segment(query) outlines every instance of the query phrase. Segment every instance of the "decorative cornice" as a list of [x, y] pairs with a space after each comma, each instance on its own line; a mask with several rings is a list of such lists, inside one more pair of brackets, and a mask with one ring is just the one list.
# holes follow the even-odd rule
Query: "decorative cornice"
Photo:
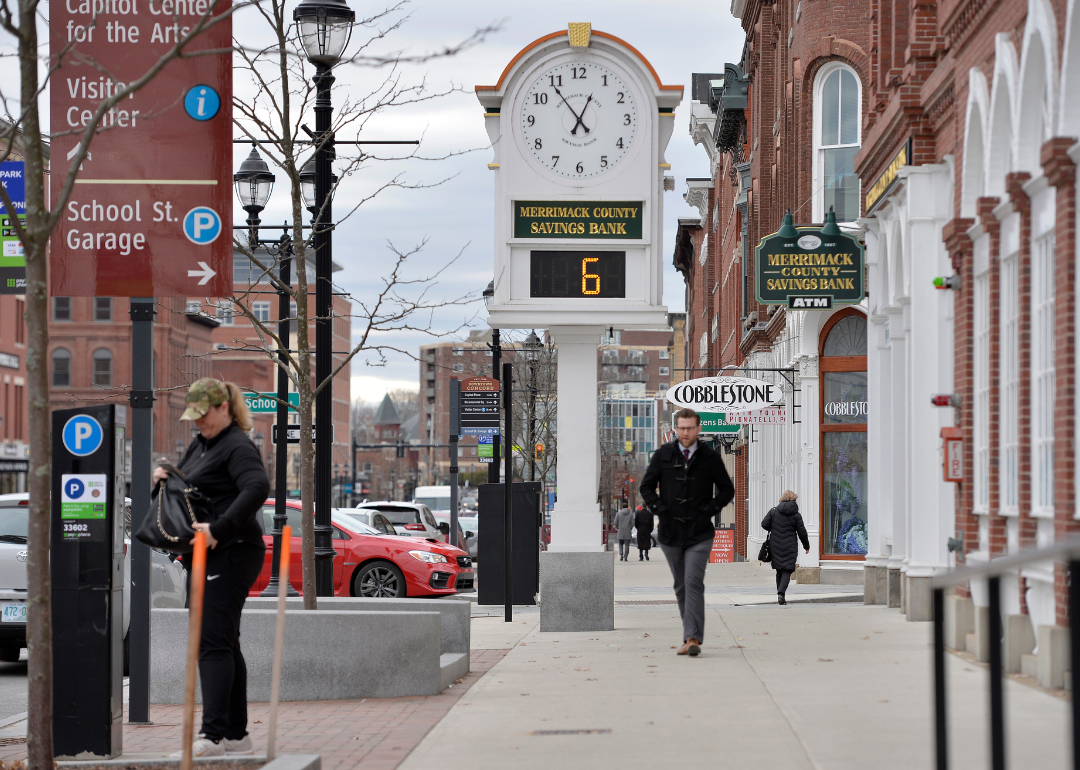
[[714, 164], [719, 154], [712, 137], [717, 115], [710, 110], [709, 105], [696, 102], [692, 104], [689, 129], [689, 133], [695, 144], [703, 145], [710, 160], [710, 164]]
[[1024, 213], [1030, 209], [1030, 198], [1023, 188], [1025, 183], [1031, 178], [1031, 174], [1027, 172], [1010, 172], [1006, 177], [1006, 191], [1014, 210]]
[[688, 205], [695, 207], [699, 212], [701, 220], [701, 225], [705, 226], [708, 216], [709, 192], [713, 187], [713, 180], [693, 179], [687, 179], [687, 191], [684, 198]]
[[950, 255], [951, 261], [954, 271], [959, 272], [962, 268], [964, 256], [972, 250], [972, 241], [968, 233], [969, 228], [974, 224], [975, 220], [971, 218], [954, 218], [943, 227], [942, 238]]
[[1068, 137], [1053, 137], [1042, 146], [1040, 154], [1040, 164], [1044, 170], [1044, 174], [1050, 185], [1057, 188], [1074, 184], [1076, 177], [1076, 165], [1070, 156], [1068, 151], [1076, 144], [1075, 139]]

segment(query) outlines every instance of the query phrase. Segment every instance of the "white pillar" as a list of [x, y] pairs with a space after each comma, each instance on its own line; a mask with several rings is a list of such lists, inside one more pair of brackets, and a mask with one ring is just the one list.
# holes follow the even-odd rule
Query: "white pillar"
[[[820, 476], [821, 450], [819, 443], [820, 410], [819, 405], [819, 359], [816, 352], [805, 352], [798, 359], [801, 412], [799, 429], [801, 441], [800, 449], [803, 460], [803, 487], [799, 492], [800, 508], [810, 543], [810, 553], [800, 556], [801, 563], [807, 566], [820, 566]], [[803, 340], [803, 351], [816, 350], [819, 325], [808, 325], [803, 327], [813, 329], [813, 339]]]
[[558, 499], [552, 511], [550, 551], [602, 552], [602, 516], [598, 501], [600, 456], [597, 403], [597, 346], [603, 331], [600, 327], [555, 327], [549, 330], [557, 346], [558, 364], [557, 386], [558, 410], [558, 432], [557, 461]]

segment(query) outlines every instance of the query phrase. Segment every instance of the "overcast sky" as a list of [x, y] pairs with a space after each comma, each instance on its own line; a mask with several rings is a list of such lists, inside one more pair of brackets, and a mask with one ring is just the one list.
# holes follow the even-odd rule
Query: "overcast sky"
[[[477, 328], [485, 326], [481, 292], [493, 275], [493, 177], [486, 164], [492, 159], [481, 108], [472, 90], [476, 84], [494, 84], [510, 59], [532, 40], [577, 21], [625, 39], [648, 58], [665, 84], [683, 84], [686, 89], [666, 156], [676, 180], [676, 191], [665, 194], [664, 299], [670, 311], [684, 311], [683, 281], [670, 265], [678, 217], [697, 215], [682, 199], [686, 177], [709, 175], [704, 149], [694, 145], [688, 135], [691, 72], [722, 72], [724, 63], [739, 60], [744, 34], [723, 0], [711, 2], [680, 0], [549, 0], [543, 3], [497, 0], [414, 0], [405, 6], [409, 19], [381, 45], [381, 50], [402, 50], [407, 56], [436, 51], [466, 38], [478, 28], [495, 23], [502, 27], [480, 44], [454, 57], [402, 68], [404, 83], [425, 81], [435, 91], [458, 87], [460, 92], [417, 105], [388, 110], [365, 125], [361, 139], [424, 139], [420, 152], [429, 158], [471, 149], [476, 151], [438, 162], [411, 161], [374, 166], [344, 181], [335, 199], [335, 216], [399, 171], [412, 183], [444, 183], [424, 190], [391, 190], [366, 203], [334, 235], [334, 259], [345, 268], [334, 279], [358, 300], [370, 299], [377, 291], [391, 259], [388, 242], [408, 251], [426, 239], [426, 247], [410, 260], [412, 278], [432, 273], [461, 251], [458, 261], [429, 291], [429, 296], [455, 298], [472, 292], [478, 300], [469, 306], [445, 308], [429, 319], [416, 319], [416, 325], [437, 331], [455, 328], [466, 322]], [[388, 388], [418, 388], [418, 364], [405, 356], [391, 356], [382, 367], [358, 357], [352, 365], [352, 398], [378, 401]], [[386, 71], [343, 66], [336, 72], [335, 105], [367, 94], [388, 75]], [[276, 190], [262, 220], [267, 223], [284, 221], [288, 209], [285, 187]], [[416, 354], [431, 337], [419, 331], [398, 333], [392, 343]], [[251, 9], [238, 14], [233, 33], [241, 41], [260, 22]], [[377, 3], [350, 0], [358, 15], [370, 14]], [[236, 169], [251, 148], [237, 144], [233, 163]], [[11, 76], [13, 60], [6, 59], [0, 69]], [[236, 205], [233, 219], [240, 223], [245, 213]], [[238, 76], [237, 94], [245, 89]], [[0, 48], [12, 49], [8, 39]]]

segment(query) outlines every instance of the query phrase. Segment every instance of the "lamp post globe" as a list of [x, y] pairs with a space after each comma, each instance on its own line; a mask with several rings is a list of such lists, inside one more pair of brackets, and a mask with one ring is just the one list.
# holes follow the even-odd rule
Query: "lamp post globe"
[[494, 296], [494, 282], [492, 279], [483, 292], [483, 295], [485, 306], [490, 307], [493, 302]]
[[267, 164], [258, 151], [257, 145], [253, 143], [251, 151], [247, 158], [242, 163], [238, 172], [234, 174], [234, 185], [237, 196], [244, 210], [253, 215], [258, 215], [264, 209], [271, 194], [276, 177], [270, 170]]
[[310, 61], [315, 64], [331, 67], [338, 63], [349, 41], [355, 19], [355, 12], [342, 0], [305, 0], [294, 9], [293, 18], [298, 25], [301, 42]]
[[536, 362], [539, 358], [543, 345], [533, 329], [523, 344], [527, 360], [531, 362]]
[[[316, 159], [313, 155], [303, 166], [299, 175], [301, 194], [304, 205], [314, 218], [317, 214], [318, 204], [316, 192]], [[339, 178], [336, 174], [332, 174], [330, 189], [331, 201]]]

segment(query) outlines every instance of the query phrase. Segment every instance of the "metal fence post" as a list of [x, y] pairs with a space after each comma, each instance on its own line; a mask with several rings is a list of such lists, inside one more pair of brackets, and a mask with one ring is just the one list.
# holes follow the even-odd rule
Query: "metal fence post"
[[1000, 589], [1000, 576], [993, 576], [988, 579], [989, 596], [988, 621], [990, 677], [990, 729], [992, 770], [1006, 770], [1003, 689], [1003, 668], [1001, 639], [1002, 631]]
[[1074, 770], [1080, 770], [1080, 710], [1077, 706], [1076, 685], [1076, 672], [1080, 671], [1080, 581], [1076, 578], [1080, 577], [1080, 560], [1069, 560], [1069, 613], [1071, 669], [1073, 682], [1071, 690], [1073, 766]]
[[933, 654], [934, 664], [934, 690], [936, 757], [936, 770], [948, 770], [947, 722], [946, 709], [946, 681], [944, 631], [944, 589], [936, 588], [933, 592], [934, 620], [934, 650]]

